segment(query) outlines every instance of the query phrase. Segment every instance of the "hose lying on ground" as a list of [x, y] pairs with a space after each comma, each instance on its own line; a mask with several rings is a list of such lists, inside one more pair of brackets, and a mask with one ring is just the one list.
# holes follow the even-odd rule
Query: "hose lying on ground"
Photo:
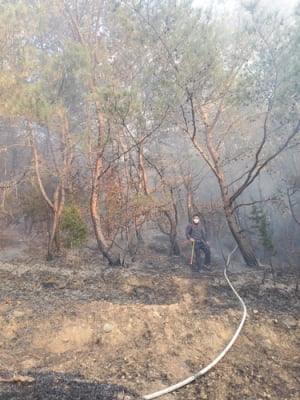
[[230, 349], [236, 340], [240, 333], [246, 319], [247, 314], [247, 310], [246, 306], [244, 302], [235, 289], [229, 279], [227, 275], [227, 269], [230, 264], [232, 255], [236, 251], [237, 247], [236, 246], [232, 252], [229, 255], [226, 262], [224, 270], [224, 275], [227, 282], [237, 298], [240, 302], [242, 306], [243, 311], [243, 315], [240, 323], [235, 333], [230, 341], [224, 349], [212, 362], [202, 369], [193, 375], [186, 379], [178, 383], [154, 393], [147, 395], [143, 396], [143, 400], [150, 400], [161, 396], [167, 394], [184, 386], [190, 383], [200, 376], [204, 375], [218, 363], [226, 354]]

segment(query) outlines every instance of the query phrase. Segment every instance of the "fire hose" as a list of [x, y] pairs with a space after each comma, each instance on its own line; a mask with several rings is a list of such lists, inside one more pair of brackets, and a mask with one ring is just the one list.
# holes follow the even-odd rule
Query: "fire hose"
[[226, 263], [225, 262], [224, 274], [226, 281], [241, 304], [243, 313], [240, 323], [237, 329], [232, 337], [230, 341], [220, 354], [211, 362], [205, 367], [191, 376], [182, 381], [178, 382], [178, 383], [156, 392], [148, 395], [143, 396], [143, 400], [150, 400], [162, 396], [179, 389], [182, 387], [187, 385], [192, 382], [197, 378], [204, 375], [210, 370], [223, 358], [233, 345], [240, 333], [245, 322], [247, 314], [247, 309], [245, 304], [243, 300], [238, 293], [230, 281], [227, 274], [227, 270], [230, 264], [232, 255], [237, 250], [237, 245], [233, 250], [228, 256]]

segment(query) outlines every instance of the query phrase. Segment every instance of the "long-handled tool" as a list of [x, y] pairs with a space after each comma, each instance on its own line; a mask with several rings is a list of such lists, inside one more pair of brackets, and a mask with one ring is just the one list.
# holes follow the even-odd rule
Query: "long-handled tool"
[[194, 253], [195, 241], [192, 241], [192, 248], [190, 261], [190, 265], [194, 264], [193, 263]]

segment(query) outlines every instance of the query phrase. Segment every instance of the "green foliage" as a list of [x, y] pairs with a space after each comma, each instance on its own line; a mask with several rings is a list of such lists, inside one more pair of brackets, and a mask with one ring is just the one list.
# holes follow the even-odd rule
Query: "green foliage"
[[69, 248], [74, 247], [82, 247], [85, 242], [86, 242], [87, 238], [87, 227], [81, 216], [79, 209], [75, 205], [71, 204], [65, 206], [62, 213], [60, 226], [62, 231], [63, 236], [62, 240], [65, 247]]
[[[224, 168], [225, 184], [227, 179], [249, 176], [238, 195], [255, 179], [262, 163], [279, 143], [284, 141], [288, 133], [287, 124], [298, 119], [299, 111], [299, 20], [291, 24], [274, 17], [270, 18], [262, 13], [257, 0], [243, 0], [244, 8], [235, 20], [235, 11], [227, 21], [212, 10], [208, 13], [192, 6], [192, 0], [157, 0], [141, 1], [121, 0], [52, 1], [0, 0], [0, 116], [29, 120], [36, 133], [40, 152], [39, 161], [43, 181], [46, 173], [53, 178], [51, 182], [60, 181], [74, 187], [76, 183], [90, 188], [89, 171], [93, 171], [94, 160], [101, 157], [102, 169], [98, 192], [105, 201], [100, 204], [100, 213], [117, 223], [124, 222], [120, 215], [129, 205], [135, 212], [166, 207], [173, 202], [159, 187], [166, 182], [155, 173], [176, 157], [177, 162], [164, 170], [176, 177], [182, 172], [181, 166], [196, 154], [198, 163], [198, 152], [186, 152], [187, 147], [180, 148], [178, 138], [184, 131], [199, 143], [197, 149], [208, 165], [212, 162], [212, 147], [218, 152], [216, 166]], [[84, 236], [84, 225], [76, 208], [69, 206], [63, 212], [62, 226], [68, 247], [80, 241]], [[141, 178], [137, 159], [144, 152], [144, 163], [152, 196], [140, 194], [132, 200]], [[272, 247], [265, 215], [252, 214], [254, 224], [266, 248]], [[112, 166], [118, 167], [118, 174], [110, 179], [109, 172]], [[208, 150], [206, 133], [208, 126], [212, 140]], [[163, 158], [156, 155], [158, 146], [166, 153]], [[248, 175], [247, 171], [252, 159], [256, 166]], [[80, 195], [87, 195], [76, 188], [77, 202], [81, 201]], [[69, 156], [74, 160], [71, 168], [66, 169]], [[47, 128], [45, 138], [40, 126]], [[112, 184], [102, 184], [105, 179], [110, 180]], [[269, 119], [263, 125], [266, 111]], [[257, 152], [262, 137], [265, 141]], [[32, 206], [33, 210], [38, 209], [38, 203]], [[116, 181], [121, 187], [112, 186]]]
[[252, 227], [254, 230], [258, 235], [261, 243], [263, 247], [267, 250], [272, 250], [274, 249], [274, 245], [270, 237], [269, 230], [269, 224], [267, 220], [267, 218], [265, 214], [261, 209], [254, 205], [252, 208], [251, 212], [251, 216], [249, 218], [252, 222]]
[[154, 197], [151, 195], [142, 194], [135, 197], [132, 201], [133, 206], [140, 207], [152, 207], [157, 203]]

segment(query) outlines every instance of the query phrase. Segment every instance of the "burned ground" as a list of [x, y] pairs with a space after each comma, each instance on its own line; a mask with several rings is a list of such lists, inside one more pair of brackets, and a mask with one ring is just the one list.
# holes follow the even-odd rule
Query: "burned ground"
[[[63, 257], [47, 263], [39, 249], [30, 249], [6, 243], [2, 248], [0, 259], [1, 292], [0, 297], [0, 399], [36, 399], [54, 400], [71, 399], [134, 400], [178, 382], [190, 376], [212, 361], [227, 344], [238, 326], [242, 314], [240, 305], [223, 277], [223, 262], [215, 256], [211, 272], [199, 273], [186, 262], [187, 256], [172, 258], [148, 248], [125, 268], [107, 267], [97, 254], [90, 251], [79, 257]], [[296, 289], [296, 272], [280, 265], [276, 266], [276, 276], [269, 274], [264, 278], [265, 271], [250, 269], [234, 264], [229, 272], [231, 280], [246, 303], [248, 310], [246, 324], [232, 349], [211, 371], [191, 384], [162, 398], [184, 400], [252, 400], [256, 399], [295, 400], [299, 398], [299, 298]]]

